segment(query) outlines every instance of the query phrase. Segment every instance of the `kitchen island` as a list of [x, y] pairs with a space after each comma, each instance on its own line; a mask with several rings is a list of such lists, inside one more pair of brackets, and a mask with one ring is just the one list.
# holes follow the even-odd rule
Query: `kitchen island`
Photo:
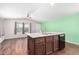
[[54, 33], [50, 33], [36, 34], [29, 34], [28, 37], [28, 54], [33, 55], [47, 55], [52, 54], [57, 51], [62, 50], [65, 46], [65, 34], [64, 33], [52, 32]]
[[[14, 35], [4, 36], [0, 43], [0, 54], [3, 55], [1, 54], [6, 55], [46, 55], [54, 53], [56, 51], [62, 50], [65, 46], [65, 37], [64, 33], [52, 32], [54, 33], [31, 33], [19, 35]], [[61, 35], [61, 39], [60, 37]]]

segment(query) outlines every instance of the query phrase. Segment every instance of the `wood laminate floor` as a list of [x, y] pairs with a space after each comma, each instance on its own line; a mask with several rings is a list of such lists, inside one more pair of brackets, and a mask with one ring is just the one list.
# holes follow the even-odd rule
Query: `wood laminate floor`
[[55, 55], [79, 55], [79, 45], [72, 44], [70, 43], [66, 43], [66, 45], [64, 49], [56, 52], [52, 54]]
[[20, 39], [22, 38], [18, 39], [9, 39], [5, 40], [1, 43], [0, 50], [0, 55], [27, 55], [28, 54], [27, 47], [27, 39], [25, 38]]
[[[23, 39], [15, 39], [7, 40], [3, 41], [0, 45], [0, 55], [28, 55], [27, 44], [27, 39], [25, 38]], [[79, 55], [79, 45], [72, 44], [70, 43], [66, 43], [66, 46], [63, 50], [55, 52], [56, 53], [50, 54], [53, 55]]]

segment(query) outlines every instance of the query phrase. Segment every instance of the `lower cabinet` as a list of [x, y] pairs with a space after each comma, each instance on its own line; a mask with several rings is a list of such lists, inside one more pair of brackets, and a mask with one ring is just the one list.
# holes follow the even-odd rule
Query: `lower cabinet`
[[34, 54], [39, 55], [45, 55], [45, 37], [41, 37], [39, 38], [35, 38], [34, 41], [35, 45], [34, 43]]
[[28, 36], [28, 51], [29, 53], [27, 54], [34, 55], [45, 55], [45, 38], [44, 37], [36, 38], [32, 38]]
[[30, 55], [34, 55], [34, 40], [30, 37], [28, 35], [28, 54]]
[[58, 35], [54, 35], [54, 52], [57, 51], [58, 51], [59, 47], [59, 40]]
[[54, 53], [53, 52], [54, 46], [53, 37], [52, 36], [48, 36], [46, 37], [34, 38], [28, 37], [28, 50], [30, 55], [46, 55]]
[[[52, 35], [54, 36], [48, 36], [35, 38], [30, 38], [32, 37], [28, 36], [28, 54], [33, 55], [47, 55], [52, 54], [56, 51], [63, 49], [65, 46], [65, 39], [64, 41], [65, 38], [66, 37], [62, 35], [61, 37], [57, 35]], [[63, 36], [63, 37], [62, 38], [62, 36]], [[61, 46], [60, 47], [60, 45], [61, 45]]]
[[46, 37], [46, 52], [47, 56], [48, 54], [52, 54], [53, 52], [54, 43], [53, 40], [53, 36], [50, 36]]
[[35, 45], [35, 54], [38, 55], [45, 55], [45, 44], [43, 43], [38, 43], [36, 44]]

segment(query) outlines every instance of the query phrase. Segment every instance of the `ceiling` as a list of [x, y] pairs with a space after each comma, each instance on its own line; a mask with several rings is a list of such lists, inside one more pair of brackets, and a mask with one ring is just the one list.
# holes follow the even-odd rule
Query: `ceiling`
[[7, 17], [14, 18], [20, 18], [18, 17], [22, 18], [20, 17], [26, 17], [28, 12], [29, 13], [31, 14], [37, 10], [40, 6], [40, 4], [35, 3], [37, 4], [31, 3], [0, 3], [0, 14], [2, 17], [6, 17], [9, 18]]
[[37, 21], [41, 22], [52, 19], [59, 18], [65, 16], [71, 15], [77, 13], [79, 13], [79, 4], [77, 3], [56, 3], [52, 6], [48, 3], [0, 3], [0, 17], [11, 18], [23, 18], [27, 16], [27, 13], [29, 13], [32, 19]]

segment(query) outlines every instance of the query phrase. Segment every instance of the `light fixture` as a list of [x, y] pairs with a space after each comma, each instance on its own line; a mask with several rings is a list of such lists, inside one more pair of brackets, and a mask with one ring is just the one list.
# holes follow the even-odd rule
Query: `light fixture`
[[50, 0], [50, 4], [52, 7], [55, 3], [55, 0]]
[[50, 2], [50, 4], [52, 7], [55, 3], [54, 2]]
[[27, 17], [29, 17], [29, 13], [27, 13]]
[[27, 18], [30, 19], [31, 19], [30, 13], [27, 13]]

